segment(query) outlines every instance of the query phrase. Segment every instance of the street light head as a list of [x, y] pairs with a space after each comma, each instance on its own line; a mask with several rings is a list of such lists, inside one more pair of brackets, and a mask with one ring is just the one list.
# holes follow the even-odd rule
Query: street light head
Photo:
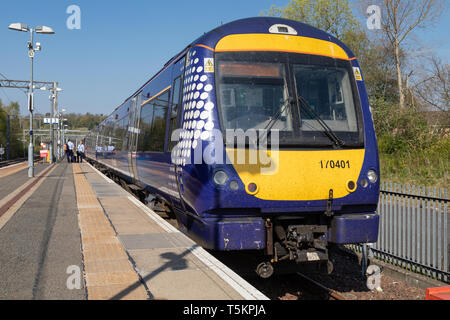
[[29, 31], [28, 26], [28, 25], [20, 23], [13, 23], [9, 25], [9, 29], [17, 31], [27, 32]]
[[35, 30], [37, 32], [35, 33], [48, 34], [53, 34], [55, 33], [52, 28], [51, 28], [47, 26], [37, 26]]

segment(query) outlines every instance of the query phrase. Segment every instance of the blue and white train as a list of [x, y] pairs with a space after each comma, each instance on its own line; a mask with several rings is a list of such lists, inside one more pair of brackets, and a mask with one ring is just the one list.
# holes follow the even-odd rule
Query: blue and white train
[[[260, 276], [269, 276], [277, 262], [292, 260], [302, 263], [326, 262], [328, 258], [328, 243], [346, 244], [377, 242], [379, 217], [376, 212], [379, 193], [379, 163], [376, 136], [363, 77], [356, 57], [342, 42], [327, 33], [305, 24], [280, 18], [259, 17], [239, 20], [221, 26], [201, 36], [164, 65], [160, 71], [128, 98], [86, 137], [87, 157], [145, 196], [151, 195], [175, 214], [181, 229], [203, 247], [218, 250], [257, 250], [264, 254], [265, 260], [258, 268]], [[258, 154], [256, 161], [249, 161], [253, 146], [249, 139], [240, 144], [227, 143], [226, 132], [252, 132], [260, 132], [256, 139], [269, 145]], [[225, 161], [198, 161], [194, 156], [206, 154]], [[236, 161], [239, 153], [245, 157], [245, 161]]]

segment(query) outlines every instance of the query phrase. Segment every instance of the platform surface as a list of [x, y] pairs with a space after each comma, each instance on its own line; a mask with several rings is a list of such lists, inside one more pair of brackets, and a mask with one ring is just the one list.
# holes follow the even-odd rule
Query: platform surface
[[50, 167], [49, 165], [39, 164], [35, 167], [35, 178], [28, 178], [27, 168], [0, 179], [1, 202], [15, 193], [17, 189], [38, 179], [40, 174], [45, 173], [37, 187], [25, 200], [18, 208], [12, 208], [0, 217], [0, 299], [23, 299], [27, 300], [36, 299], [86, 299], [84, 281], [80, 281], [80, 289], [68, 289], [66, 283], [68, 278], [67, 269], [71, 266], [82, 267], [81, 243], [77, 219], [77, 210], [73, 179], [73, 173], [71, 165], [64, 163], [59, 165]]
[[[36, 168], [36, 176], [43, 175], [35, 187], [31, 189], [20, 207], [9, 209], [0, 219], [0, 299], [108, 299], [217, 300], [268, 299], [265, 296], [191, 240], [119, 186], [86, 163], [78, 164], [59, 163], [53, 166], [45, 165]], [[22, 184], [30, 183], [25, 169], [0, 178], [0, 198], [8, 197], [5, 183], [9, 184], [12, 192]]]

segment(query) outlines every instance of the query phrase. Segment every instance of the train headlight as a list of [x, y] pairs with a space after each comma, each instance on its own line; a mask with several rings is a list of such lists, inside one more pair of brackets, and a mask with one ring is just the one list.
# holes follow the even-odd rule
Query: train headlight
[[214, 182], [218, 185], [225, 185], [228, 179], [228, 177], [227, 173], [221, 170], [220, 170], [215, 173], [213, 178]]
[[371, 183], [375, 183], [376, 182], [378, 178], [377, 173], [373, 170], [369, 170], [367, 174], [367, 176], [369, 180]]
[[366, 178], [364, 178], [361, 180], [361, 184], [363, 188], [367, 188], [369, 182], [368, 181]]
[[238, 190], [239, 186], [238, 182], [236, 181], [231, 181], [229, 185], [231, 190], [235, 191]]

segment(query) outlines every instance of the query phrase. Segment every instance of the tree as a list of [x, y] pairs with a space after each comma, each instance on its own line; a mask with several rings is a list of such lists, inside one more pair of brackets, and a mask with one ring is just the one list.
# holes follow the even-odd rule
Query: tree
[[425, 74], [422, 81], [418, 82], [413, 88], [416, 95], [423, 100], [424, 104], [431, 106], [434, 109], [442, 111], [449, 111], [450, 107], [450, 65], [444, 62], [439, 58], [435, 56], [429, 57], [430, 63], [430, 69], [425, 71]]
[[69, 113], [64, 115], [64, 118], [66, 118], [68, 127], [72, 129], [82, 129], [82, 128], [91, 130], [92, 129], [97, 126], [100, 122], [106, 118], [106, 116], [87, 113], [88, 114], [83, 114]]
[[338, 38], [340, 38], [348, 32], [353, 30], [358, 24], [356, 19], [351, 10], [351, 8], [348, 0], [291, 0], [286, 7], [277, 7], [273, 5], [265, 14], [269, 16], [276, 16], [299, 21], [313, 26], [323, 30], [333, 35]]
[[[21, 123], [19, 103], [15, 102], [11, 102], [8, 106], [2, 104], [0, 100], [0, 145], [7, 146], [9, 136], [9, 150], [11, 159], [18, 157], [22, 154], [22, 143], [20, 140]], [[7, 118], [9, 118], [9, 122], [7, 126]]]
[[381, 11], [381, 20], [382, 30], [392, 50], [396, 71], [397, 84], [399, 97], [399, 105], [402, 110], [405, 106], [405, 94], [404, 90], [401, 60], [402, 50], [403, 44], [407, 41], [409, 36], [418, 28], [425, 28], [433, 24], [443, 11], [445, 4], [445, 0], [362, 0], [367, 5], [376, 5], [380, 7]]

